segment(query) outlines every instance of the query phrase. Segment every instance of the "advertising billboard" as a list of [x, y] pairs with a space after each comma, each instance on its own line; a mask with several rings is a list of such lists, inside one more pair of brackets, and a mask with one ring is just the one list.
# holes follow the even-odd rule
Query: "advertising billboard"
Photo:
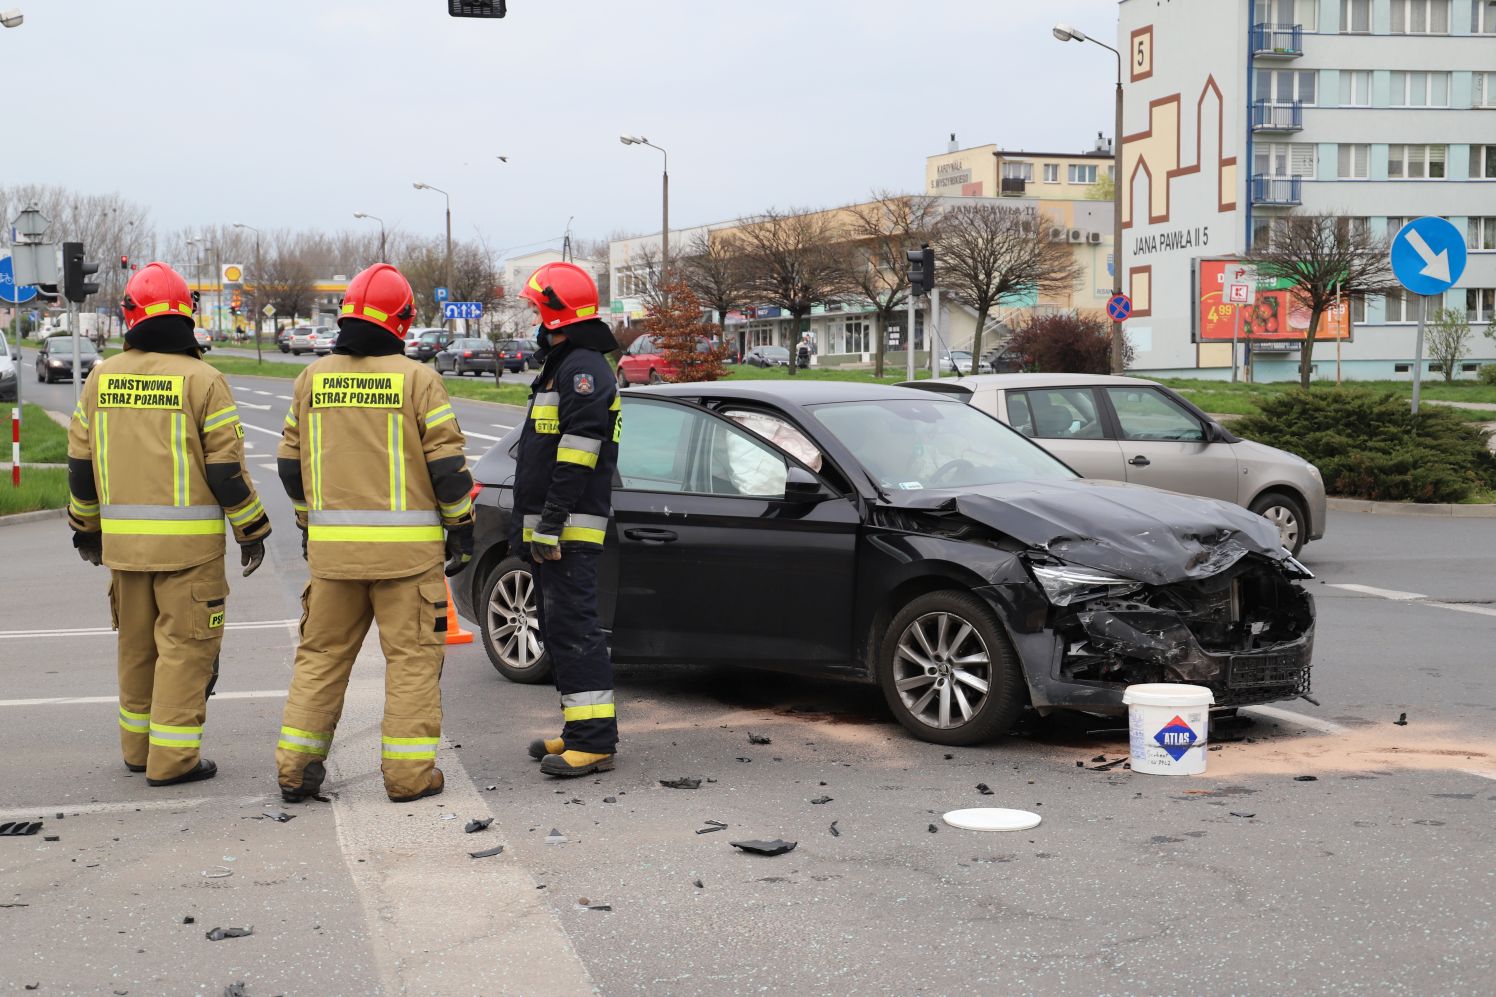
[[[1255, 280], [1254, 300], [1247, 304], [1234, 304], [1228, 298], [1233, 275], [1252, 272], [1252, 264], [1242, 259], [1198, 259], [1193, 330], [1195, 343], [1231, 342], [1233, 338], [1261, 342], [1303, 341], [1309, 335], [1310, 309], [1294, 299], [1289, 281], [1265, 277]], [[1322, 316], [1314, 338], [1318, 341], [1351, 341], [1348, 300]]]

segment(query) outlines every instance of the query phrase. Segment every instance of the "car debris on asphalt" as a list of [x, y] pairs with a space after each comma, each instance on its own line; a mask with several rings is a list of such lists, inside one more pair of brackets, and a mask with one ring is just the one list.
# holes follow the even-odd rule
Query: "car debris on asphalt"
[[755, 745], [768, 745], [773, 742], [769, 736], [756, 735], [749, 731], [748, 736], [749, 743]]
[[256, 819], [268, 819], [275, 822], [284, 823], [291, 821], [297, 816], [278, 809], [272, 809], [267, 806], [265, 814], [257, 815]]
[[595, 903], [589, 900], [589, 898], [583, 897], [577, 901], [575, 909], [580, 910], [589, 910], [609, 912], [613, 910], [611, 904], [605, 903]]
[[472, 819], [465, 825], [464, 832], [470, 834], [475, 833], [486, 829], [493, 823], [494, 817], [488, 817], [480, 819]]
[[793, 850], [797, 847], [797, 842], [786, 841], [782, 839], [775, 839], [771, 840], [750, 840], [729, 842], [732, 846], [746, 852], [768, 856], [777, 856]]
[[14, 821], [10, 822], [0, 823], [0, 836], [25, 836], [34, 835], [42, 829], [43, 825], [42, 821], [29, 822], [25, 821]]
[[470, 858], [476, 859], [497, 856], [504, 851], [504, 845], [499, 845], [485, 850], [469, 853]]
[[231, 938], [247, 937], [253, 934], [253, 926], [243, 928], [231, 927], [216, 927], [205, 934], [206, 938], [211, 941], [216, 941]]
[[563, 844], [568, 843], [569, 838], [557, 829], [553, 828], [544, 841], [549, 844]]
[[833, 798], [824, 794], [823, 796], [808, 801], [813, 805], [822, 805], [833, 802]]
[[994, 791], [985, 783], [979, 783], [976, 787], [977, 790], [981, 795], [988, 796], [994, 795]]
[[1255, 812], [1232, 812], [1230, 812], [1230, 816], [1247, 819], [1253, 818], [1257, 817]]
[[225, 987], [222, 997], [250, 997], [244, 981], [238, 981]]
[[1402, 726], [1408, 725], [1407, 714], [1406, 712], [1402, 712], [1394, 723], [1395, 725]]
[[225, 866], [215, 866], [203, 871], [201, 875], [205, 878], [216, 879], [229, 877], [233, 875], [233, 871]]
[[840, 837], [840, 832], [837, 827], [839, 821], [832, 821], [829, 827], [830, 834], [834, 837]]
[[675, 779], [663, 779], [659, 780], [660, 785], [666, 788], [694, 790], [700, 787], [702, 780], [698, 777], [680, 777]]
[[968, 830], [984, 830], [1007, 831], [1025, 830], [1038, 826], [1042, 819], [1039, 815], [1028, 811], [1004, 808], [985, 807], [960, 809], [945, 813], [942, 818], [946, 824], [959, 829]]
[[1311, 782], [1318, 781], [1318, 777], [1311, 775], [1300, 775], [1294, 777], [1294, 781], [1299, 782]]

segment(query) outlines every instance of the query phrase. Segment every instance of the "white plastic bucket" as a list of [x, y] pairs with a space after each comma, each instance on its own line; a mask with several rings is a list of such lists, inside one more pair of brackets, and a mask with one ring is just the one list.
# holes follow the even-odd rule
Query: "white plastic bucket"
[[1192, 775], [1206, 772], [1209, 709], [1213, 702], [1213, 693], [1206, 687], [1168, 683], [1128, 685], [1122, 701], [1129, 707], [1130, 761], [1132, 771], [1160, 775]]

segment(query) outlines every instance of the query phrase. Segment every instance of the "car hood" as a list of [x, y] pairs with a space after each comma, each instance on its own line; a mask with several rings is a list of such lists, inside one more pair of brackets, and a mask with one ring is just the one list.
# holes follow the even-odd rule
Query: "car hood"
[[889, 504], [905, 508], [955, 513], [1001, 533], [1033, 551], [1064, 562], [1094, 568], [1151, 585], [1164, 585], [1218, 574], [1250, 552], [1281, 561], [1287, 558], [1276, 528], [1262, 518], [1230, 503], [1111, 481], [1076, 479], [1024, 482], [971, 488], [959, 493], [935, 490], [892, 493]]
[[1268, 462], [1287, 462], [1307, 468], [1311, 466], [1309, 462], [1295, 454], [1251, 440], [1242, 439], [1232, 445], [1239, 459], [1244, 459]]

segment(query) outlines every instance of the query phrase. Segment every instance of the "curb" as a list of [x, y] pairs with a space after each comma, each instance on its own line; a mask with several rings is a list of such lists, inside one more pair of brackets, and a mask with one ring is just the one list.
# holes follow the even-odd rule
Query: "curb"
[[25, 524], [52, 519], [64, 519], [67, 511], [63, 508], [39, 510], [3, 516], [0, 516], [0, 527]]
[[1496, 518], [1496, 504], [1425, 504], [1398, 502], [1387, 502], [1331, 497], [1326, 501], [1330, 510], [1374, 514], [1384, 514], [1452, 518]]

